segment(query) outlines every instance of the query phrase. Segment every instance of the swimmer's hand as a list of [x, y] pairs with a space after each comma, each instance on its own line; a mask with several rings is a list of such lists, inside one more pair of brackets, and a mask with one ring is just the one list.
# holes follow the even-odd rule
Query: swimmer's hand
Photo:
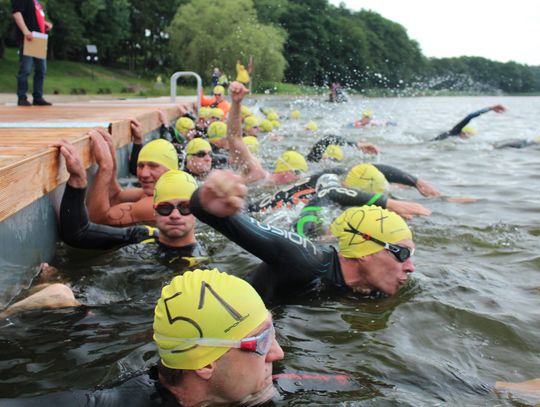
[[[136, 118], [131, 118], [130, 121], [131, 135], [133, 143], [133, 144], [137, 144], [139, 145], [143, 144], [144, 140], [142, 125]], [[158, 114], [160, 119], [160, 122], [165, 125], [167, 124], [166, 122], [166, 118], [165, 113], [164, 112], [160, 110]], [[165, 122], [162, 121], [162, 119], [165, 119]], [[162, 117], [162, 114], [163, 114], [165, 117]]]
[[511, 391], [519, 393], [540, 396], [540, 378], [535, 379], [522, 382], [514, 383], [510, 382], [496, 381], [495, 386], [495, 390], [500, 391], [500, 390]]
[[493, 105], [495, 106], [491, 106], [490, 109], [491, 110], [495, 111], [497, 113], [503, 113], [507, 110], [506, 109], [503, 105]]
[[365, 154], [378, 155], [380, 152], [379, 148], [375, 145], [370, 143], [366, 143], [358, 142], [357, 144], [357, 148]]
[[231, 216], [239, 212], [244, 207], [244, 199], [246, 195], [247, 189], [243, 181], [242, 177], [230, 171], [224, 170], [216, 170], [211, 172], [204, 183], [199, 189], [199, 198], [202, 208], [214, 216], [223, 217]]
[[229, 86], [229, 94], [233, 103], [241, 103], [243, 100], [245, 96], [249, 91], [242, 83], [235, 81], [233, 81]]
[[473, 203], [479, 201], [479, 198], [467, 197], [443, 197], [443, 200], [454, 203]]
[[418, 179], [416, 183], [416, 187], [417, 189], [423, 196], [428, 197], [439, 197], [441, 194], [437, 189], [427, 182], [421, 179]]
[[396, 213], [402, 217], [406, 219], [412, 219], [414, 215], [423, 216], [427, 216], [431, 215], [431, 211], [422, 205], [414, 202], [406, 201], [400, 201], [389, 198], [386, 205], [386, 209], [390, 210]]
[[81, 189], [87, 187], [87, 182], [86, 171], [83, 164], [82, 159], [79, 153], [71, 143], [65, 139], [63, 139], [55, 143], [51, 146], [59, 148], [60, 154], [65, 158], [66, 168], [70, 176], [67, 183], [72, 187]]

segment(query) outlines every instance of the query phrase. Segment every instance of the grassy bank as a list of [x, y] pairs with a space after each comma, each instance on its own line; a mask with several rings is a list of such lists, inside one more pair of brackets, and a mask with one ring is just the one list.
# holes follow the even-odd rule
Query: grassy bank
[[[144, 78], [126, 70], [107, 68], [97, 65], [92, 65], [85, 63], [66, 61], [48, 61], [47, 76], [45, 82], [45, 94], [59, 94], [63, 95], [78, 94], [87, 94], [91, 95], [106, 94], [125, 97], [142, 96], [169, 96], [169, 73], [162, 75], [162, 83], [158, 84], [155, 78]], [[404, 89], [383, 89], [366, 89], [358, 92], [350, 90], [349, 94], [370, 97], [386, 97], [443, 96], [471, 96], [486, 95], [475, 92], [463, 92], [412, 88]], [[328, 95], [328, 88], [299, 85], [275, 82], [254, 82], [254, 94], [267, 95], [288, 95], [293, 96]], [[0, 59], [0, 93], [16, 93], [16, 76], [18, 68], [18, 57], [16, 49], [8, 48], [5, 53], [4, 59]], [[180, 80], [177, 90], [177, 95], [195, 95], [195, 80], [192, 84], [186, 81], [184, 86]], [[540, 93], [527, 93], [518, 96], [538, 96]], [[207, 95], [210, 91], [210, 87], [206, 87]]]

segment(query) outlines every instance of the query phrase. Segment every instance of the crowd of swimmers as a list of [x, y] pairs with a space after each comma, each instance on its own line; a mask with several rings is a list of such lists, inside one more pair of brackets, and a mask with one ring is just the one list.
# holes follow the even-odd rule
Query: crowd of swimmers
[[[427, 181], [402, 169], [386, 164], [367, 164], [361, 160], [352, 166], [339, 165], [345, 155], [356, 149], [359, 156], [379, 153], [378, 147], [370, 143], [352, 142], [338, 135], [321, 137], [305, 155], [295, 150], [284, 150], [270, 170], [258, 155], [263, 134], [265, 140], [284, 118], [274, 111], [266, 108], [262, 120], [242, 103], [248, 91], [244, 84], [235, 81], [228, 86], [229, 100], [222, 85], [215, 85], [212, 97], [202, 97], [202, 108], [197, 112], [187, 106], [179, 106], [179, 118], [172, 121], [161, 111], [160, 137], [145, 144], [140, 123], [133, 118], [131, 125], [133, 139], [129, 167], [138, 180], [139, 187], [122, 189], [116, 177], [116, 153], [112, 137], [105, 129], [97, 128], [89, 132], [92, 153], [98, 168], [90, 185], [80, 155], [70, 142], [60, 141], [55, 146], [65, 161], [69, 174], [60, 208], [60, 228], [62, 240], [75, 248], [104, 250], [139, 243], [153, 245], [175, 262], [175, 274], [164, 286], [155, 308], [153, 334], [160, 360], [157, 366], [133, 377], [115, 390], [117, 397], [112, 399], [109, 390], [72, 391], [28, 399], [0, 400], [0, 404], [10, 406], [54, 404], [59, 405], [180, 405], [185, 406], [242, 403], [253, 406], [273, 398], [272, 363], [286, 357], [277, 341], [269, 308], [277, 302], [283, 303], [316, 290], [327, 290], [339, 294], [352, 292], [364, 297], [393, 296], [406, 284], [414, 270], [415, 245], [412, 232], [406, 221], [414, 216], [428, 216], [431, 211], [419, 203], [394, 199], [387, 193], [389, 182], [415, 188], [422, 196], [440, 198], [442, 193]], [[262, 261], [243, 279], [200, 264], [208, 255], [197, 239], [196, 220], [205, 223]], [[3, 311], [3, 317], [38, 308], [78, 307], [80, 303], [66, 283], [47, 283], [48, 266], [43, 266], [39, 283], [27, 295]], [[259, 216], [281, 208], [297, 208], [299, 215], [285, 228], [266, 224]], [[467, 126], [471, 119], [489, 111], [504, 113], [504, 106], [496, 105], [470, 114], [451, 130], [440, 135], [434, 140], [471, 135]], [[494, 388], [512, 391], [539, 392], [540, 380], [518, 383], [497, 382]], [[249, 196], [251, 184], [271, 186], [272, 192], [265, 195]], [[322, 161], [329, 163], [320, 172], [310, 172], [309, 165]], [[294, 111], [287, 120], [299, 120], [300, 112]], [[367, 125], [372, 115], [366, 114], [359, 126]], [[330, 207], [337, 216], [327, 217]]]

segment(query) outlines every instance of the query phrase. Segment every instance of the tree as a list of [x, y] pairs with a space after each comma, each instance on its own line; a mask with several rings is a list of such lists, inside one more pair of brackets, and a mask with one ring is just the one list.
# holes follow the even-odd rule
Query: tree
[[255, 66], [255, 74], [258, 80], [262, 81], [282, 79], [286, 62], [282, 53], [284, 40], [286, 36], [283, 30], [267, 25], [259, 24], [252, 0], [223, 0], [218, 3], [203, 2], [194, 0], [179, 8], [169, 28], [170, 38], [170, 49], [173, 61], [176, 65], [174, 70], [186, 70], [198, 72], [206, 81], [210, 81], [211, 72], [214, 67], [220, 67], [230, 74], [234, 72], [237, 59], [241, 59], [246, 64], [250, 55], [254, 56]]

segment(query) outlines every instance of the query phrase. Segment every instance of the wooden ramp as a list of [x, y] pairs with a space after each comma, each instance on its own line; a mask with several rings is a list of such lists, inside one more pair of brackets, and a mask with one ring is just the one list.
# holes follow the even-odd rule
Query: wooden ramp
[[34, 107], [0, 106], [0, 222], [48, 193], [67, 180], [68, 174], [56, 148], [49, 146], [54, 142], [63, 138], [72, 142], [81, 153], [87, 168], [93, 164], [87, 133], [89, 129], [100, 126], [109, 128], [117, 148], [131, 143], [130, 118], [136, 118], [141, 122], [144, 135], [159, 127], [158, 110], [164, 110], [170, 119], [178, 117], [177, 107], [164, 98], [141, 100], [113, 100], [58, 104], [45, 107]]

